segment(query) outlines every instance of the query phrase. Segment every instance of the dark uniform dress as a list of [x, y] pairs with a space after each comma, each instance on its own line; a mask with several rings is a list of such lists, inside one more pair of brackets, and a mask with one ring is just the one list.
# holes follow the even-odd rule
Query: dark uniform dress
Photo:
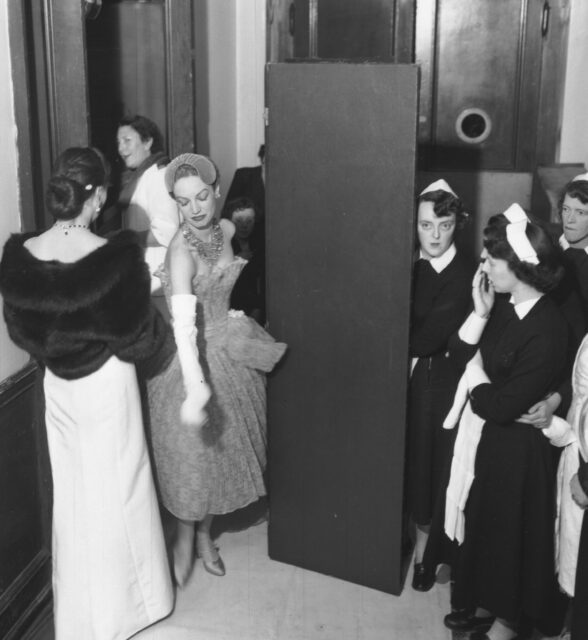
[[[531, 406], [546, 395], [560, 376], [566, 360], [567, 324], [553, 300], [544, 295], [521, 320], [512, 304], [499, 296], [479, 344], [485, 371], [492, 382], [475, 386], [470, 395], [473, 411], [485, 420], [475, 460], [475, 476], [465, 509], [465, 537], [453, 567], [454, 588], [453, 605], [459, 608], [483, 607], [499, 617], [516, 622], [532, 621], [533, 625], [549, 635], [560, 631], [549, 627], [557, 592], [554, 571], [554, 507], [555, 473], [552, 445], [540, 429], [515, 421]], [[457, 340], [456, 350], [465, 363], [478, 347]]]
[[460, 371], [447, 356], [448, 342], [451, 335], [456, 332], [466, 316], [471, 300], [471, 284], [475, 266], [457, 252], [448, 264], [438, 273], [428, 260], [420, 259], [415, 263], [410, 342], [410, 356], [418, 359], [412, 373], [409, 390], [408, 457], [407, 472], [409, 508], [414, 521], [425, 526], [431, 521], [433, 505], [439, 490], [441, 473], [447, 459], [451, 454], [455, 434], [453, 430], [443, 429], [442, 424], [451, 406]]
[[562, 260], [565, 271], [565, 275], [558, 286], [550, 295], [555, 301], [568, 323], [569, 329], [568, 360], [564, 378], [557, 390], [562, 398], [562, 402], [557, 412], [561, 417], [565, 417], [571, 401], [572, 388], [571, 381], [571, 373], [578, 349], [588, 329], [588, 255], [584, 249], [571, 248], [563, 236], [558, 240], [564, 250]]

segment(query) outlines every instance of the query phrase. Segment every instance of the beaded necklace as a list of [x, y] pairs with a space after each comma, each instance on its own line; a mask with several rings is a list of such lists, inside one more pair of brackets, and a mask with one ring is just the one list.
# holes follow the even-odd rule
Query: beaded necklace
[[88, 224], [76, 224], [70, 223], [70, 224], [55, 222], [53, 226], [58, 229], [62, 230], [65, 235], [69, 235], [69, 229], [79, 228], [88, 229]]
[[183, 235], [191, 247], [195, 249], [200, 257], [211, 267], [215, 265], [219, 258], [224, 246], [224, 239], [222, 229], [216, 221], [212, 226], [210, 240], [204, 241], [197, 237], [185, 221], [180, 226]]

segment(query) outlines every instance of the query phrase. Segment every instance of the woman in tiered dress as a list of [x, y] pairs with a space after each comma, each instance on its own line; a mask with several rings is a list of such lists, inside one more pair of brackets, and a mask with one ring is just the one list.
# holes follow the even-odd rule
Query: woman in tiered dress
[[183, 221], [170, 245], [162, 278], [169, 300], [178, 354], [166, 371], [150, 382], [148, 391], [155, 462], [163, 504], [177, 518], [178, 526], [173, 556], [176, 581], [183, 586], [192, 569], [195, 531], [197, 552], [206, 570], [215, 575], [225, 575], [224, 564], [210, 537], [210, 527], [214, 515], [225, 514], [253, 503], [266, 493], [263, 476], [266, 462], [266, 414], [265, 373], [271, 370], [284, 353], [286, 345], [275, 341], [253, 320], [243, 313], [229, 310], [229, 301], [233, 285], [247, 261], [235, 257], [231, 247], [234, 225], [229, 219], [217, 219], [216, 206], [219, 195], [219, 176], [217, 168], [208, 157], [184, 153], [171, 161], [166, 170], [166, 183], [176, 202]]

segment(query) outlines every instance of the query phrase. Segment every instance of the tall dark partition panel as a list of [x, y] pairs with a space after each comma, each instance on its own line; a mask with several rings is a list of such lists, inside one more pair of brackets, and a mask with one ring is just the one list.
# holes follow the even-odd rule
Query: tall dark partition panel
[[290, 345], [286, 358], [270, 378], [268, 394], [270, 515], [269, 548], [271, 558], [395, 594], [401, 591], [402, 510], [411, 268], [413, 249], [413, 221], [418, 69], [410, 65], [326, 62], [272, 64], [268, 66], [267, 211], [268, 307], [271, 333]]

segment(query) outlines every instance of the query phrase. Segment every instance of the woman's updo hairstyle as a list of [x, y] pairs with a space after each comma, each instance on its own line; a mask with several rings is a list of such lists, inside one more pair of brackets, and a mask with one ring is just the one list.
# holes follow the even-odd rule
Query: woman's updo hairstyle
[[109, 168], [104, 156], [96, 149], [88, 147], [74, 147], [66, 150], [58, 158], [55, 163], [52, 176], [47, 186], [45, 202], [48, 210], [56, 220], [70, 220], [75, 218], [80, 214], [86, 200], [93, 195], [98, 187], [106, 187], [109, 179]]
[[565, 273], [560, 259], [561, 251], [545, 227], [539, 222], [530, 218], [526, 225], [525, 233], [539, 260], [539, 264], [533, 264], [519, 259], [507, 238], [506, 231], [509, 220], [502, 214], [497, 214], [490, 218], [484, 231], [483, 245], [491, 257], [505, 260], [509, 268], [519, 280], [544, 293], [554, 289]]
[[461, 199], [452, 193], [442, 189], [436, 189], [438, 190], [428, 191], [418, 196], [417, 201], [417, 206], [422, 202], [432, 202], [435, 216], [439, 218], [448, 217], [455, 213], [456, 229], [462, 229], [468, 220], [469, 216], [465, 209]]

